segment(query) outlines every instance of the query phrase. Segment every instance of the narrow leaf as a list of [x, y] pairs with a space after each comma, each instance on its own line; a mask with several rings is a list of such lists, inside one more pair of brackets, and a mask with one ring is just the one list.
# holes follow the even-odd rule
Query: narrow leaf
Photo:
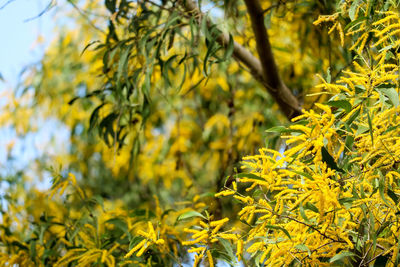
[[330, 106], [344, 109], [347, 113], [351, 111], [352, 107], [352, 106], [349, 101], [345, 100], [337, 100], [333, 101], [330, 101], [326, 103], [326, 104]]
[[199, 217], [205, 219], [207, 218], [200, 213], [196, 211], [189, 211], [187, 212], [186, 212], [180, 215], [177, 219], [178, 221], [186, 219], [195, 217]]
[[305, 213], [304, 207], [303, 206], [301, 202], [299, 206], [299, 211], [301, 216], [304, 220], [307, 224], [308, 223], [310, 222], [308, 218]]
[[272, 133], [282, 133], [291, 132], [291, 130], [286, 127], [282, 126], [275, 126], [277, 127], [273, 127], [266, 130], [265, 132]]
[[225, 56], [224, 57], [226, 61], [228, 59], [232, 56], [234, 48], [234, 42], [233, 37], [230, 33], [229, 38], [229, 42], [227, 47], [226, 50]]
[[348, 251], [342, 251], [342, 252], [332, 257], [329, 262], [332, 263], [337, 261], [342, 260], [347, 257], [353, 257], [357, 255], [352, 252]]
[[264, 227], [271, 229], [281, 230], [290, 240], [291, 238], [291, 237], [288, 231], [284, 228], [279, 226], [273, 225], [267, 225]]
[[384, 194], [385, 186], [385, 177], [382, 175], [380, 175], [379, 184], [379, 193], [381, 197], [381, 198], [385, 203], [386, 205], [390, 206], [390, 205], [386, 198]]
[[295, 246], [295, 248], [301, 251], [307, 251], [309, 256], [310, 254], [311, 256], [311, 252], [309, 248], [304, 244], [299, 244]]
[[314, 177], [313, 179], [311, 175], [304, 172], [303, 172], [292, 170], [291, 172], [295, 173], [301, 176], [303, 176], [313, 181], [314, 181]]
[[395, 88], [383, 88], [385, 89], [380, 89], [389, 99], [395, 107], [398, 107], [400, 103], [399, 100], [399, 96]]
[[329, 153], [325, 147], [322, 147], [321, 149], [322, 157], [322, 161], [326, 163], [330, 168], [336, 170], [336, 171], [344, 173], [344, 171], [338, 167], [334, 159]]
[[233, 252], [232, 246], [229, 241], [226, 240], [222, 238], [218, 237], [217, 238], [220, 242], [224, 248], [226, 252], [229, 257], [230, 262], [235, 262], [235, 258], [236, 258]]
[[374, 145], [373, 131], [372, 122], [369, 112], [367, 113], [369, 128], [371, 138], [372, 146]]

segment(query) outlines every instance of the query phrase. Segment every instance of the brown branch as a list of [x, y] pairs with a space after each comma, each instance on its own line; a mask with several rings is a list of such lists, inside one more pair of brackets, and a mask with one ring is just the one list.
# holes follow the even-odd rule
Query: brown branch
[[[233, 42], [233, 57], [238, 61], [242, 63], [248, 68], [255, 79], [262, 83], [267, 90], [277, 102], [281, 110], [289, 119], [301, 114], [301, 107], [299, 102], [297, 99], [281, 80], [276, 67], [263, 19], [263, 11], [258, 1], [259, 0], [245, 0], [252, 21], [253, 29], [256, 37], [257, 49], [261, 61], [257, 58], [243, 46], [236, 42]], [[193, 0], [179, 0], [179, 3], [184, 7], [185, 11], [193, 16], [197, 17], [199, 21], [205, 17], [198, 8], [196, 4]], [[216, 39], [219, 44], [225, 47], [229, 44], [229, 34], [225, 33], [221, 33]], [[207, 22], [208, 27], [212, 27], [212, 22], [208, 19]]]
[[289, 216], [285, 215], [281, 215], [277, 214], [279, 217], [286, 218], [290, 220], [294, 221], [298, 223], [306, 226], [320, 234], [322, 236], [334, 242], [341, 243], [346, 243], [346, 241], [337, 239], [335, 239], [331, 237], [320, 231], [320, 230], [313, 226]]
[[380, 256], [387, 252], [387, 250], [385, 251], [383, 251], [371, 259], [369, 261], [365, 262], [364, 266], [368, 266], [369, 264], [370, 263], [375, 260]]
[[272, 52], [267, 31], [264, 22], [264, 11], [261, 6], [259, 0], [244, 0], [251, 20], [252, 27], [255, 37], [257, 50], [262, 66], [263, 76], [268, 86], [268, 90], [278, 103], [282, 110], [289, 119], [301, 113], [301, 108], [299, 102], [282, 80], [279, 75], [278, 71]]

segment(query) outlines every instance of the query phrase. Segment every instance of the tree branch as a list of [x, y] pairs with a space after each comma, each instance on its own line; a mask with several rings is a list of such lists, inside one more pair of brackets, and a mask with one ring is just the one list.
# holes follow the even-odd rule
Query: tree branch
[[[289, 119], [301, 114], [301, 107], [297, 99], [281, 80], [278, 73], [277, 68], [275, 64], [266, 29], [264, 25], [263, 16], [263, 11], [258, 1], [245, 0], [250, 16], [252, 19], [253, 30], [256, 36], [257, 50], [261, 61], [257, 58], [243, 46], [236, 42], [234, 42], [233, 57], [244, 64], [248, 68], [255, 79], [262, 83], [267, 90], [277, 102], [281, 110]], [[184, 7], [185, 11], [196, 17], [201, 21], [204, 16], [198, 8], [196, 4], [193, 0], [179, 0], [179, 3]], [[226, 33], [222, 33], [216, 39], [219, 44], [225, 47], [228, 45], [230, 36]], [[208, 19], [207, 22], [208, 27], [212, 27], [212, 22]]]
[[273, 96], [281, 108], [288, 118], [291, 118], [301, 113], [301, 108], [297, 99], [281, 79], [274, 59], [267, 31], [264, 22], [264, 11], [261, 6], [259, 0], [244, 0], [251, 20], [252, 27], [255, 37], [257, 50], [262, 66], [263, 76], [269, 87], [267, 89]]

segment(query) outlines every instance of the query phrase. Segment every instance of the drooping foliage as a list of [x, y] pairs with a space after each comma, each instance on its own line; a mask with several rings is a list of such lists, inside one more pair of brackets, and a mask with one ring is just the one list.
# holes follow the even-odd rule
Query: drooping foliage
[[[78, 28], [74, 30], [62, 28], [39, 65], [28, 73], [21, 97], [10, 96], [0, 120], [3, 125], [12, 125], [21, 137], [35, 130], [43, 119], [53, 118], [69, 129], [69, 142], [66, 149], [48, 154], [31, 164], [32, 172], [16, 171], [13, 179], [3, 177], [9, 183], [7, 193], [3, 195], [0, 236], [0, 263], [4, 265], [37, 266], [125, 266], [167, 266], [184, 263], [213, 265], [220, 260], [234, 266], [238, 264], [272, 266], [331, 265], [368, 266], [373, 263], [390, 266], [398, 266], [398, 197], [399, 191], [398, 152], [398, 39], [399, 17], [397, 1], [362, 0], [358, 1], [261, 1], [263, 17], [280, 77], [303, 108], [302, 113], [287, 126], [286, 117], [290, 118], [278, 96], [271, 94], [270, 78], [257, 72], [257, 64], [253, 65], [238, 50], [239, 45], [257, 59], [258, 36], [252, 25], [251, 9], [253, 1], [107, 1], [103, 3], [92, 1], [85, 3], [70, 1], [72, 12], [68, 14]], [[53, 186], [47, 191], [39, 190], [26, 183], [50, 172]]]

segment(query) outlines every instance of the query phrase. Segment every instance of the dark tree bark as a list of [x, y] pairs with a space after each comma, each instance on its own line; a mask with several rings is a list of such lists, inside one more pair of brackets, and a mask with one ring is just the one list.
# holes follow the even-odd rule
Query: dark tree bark
[[[275, 100], [278, 104], [281, 110], [286, 116], [289, 119], [301, 114], [301, 106], [298, 100], [291, 91], [285, 84], [280, 77], [278, 71], [272, 52], [271, 46], [269, 40], [267, 30], [264, 24], [263, 10], [262, 10], [260, 2], [257, 0], [245, 0], [245, 1], [252, 24], [252, 28], [256, 39], [257, 50], [260, 60], [256, 57], [244, 47], [236, 42], [234, 42], [233, 57], [238, 61], [245, 65], [250, 71], [254, 78], [263, 84], [263, 85]], [[185, 11], [193, 16], [196, 16], [199, 20], [206, 19], [193, 0], [179, 0], [180, 4], [184, 7]], [[221, 45], [226, 47], [229, 43], [229, 35], [226, 33], [221, 33], [221, 35], [217, 37], [217, 42]], [[210, 28], [212, 26], [212, 22], [208, 19], [207, 24]]]

